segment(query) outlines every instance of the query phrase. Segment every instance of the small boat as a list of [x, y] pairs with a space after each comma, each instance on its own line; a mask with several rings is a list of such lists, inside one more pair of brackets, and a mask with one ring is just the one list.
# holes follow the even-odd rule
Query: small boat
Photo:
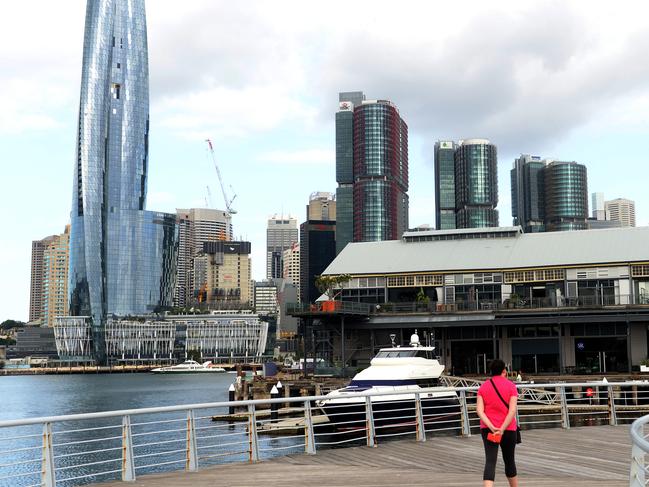
[[317, 404], [329, 418], [331, 425], [340, 430], [361, 428], [365, 427], [366, 415], [366, 393], [371, 392], [399, 393], [387, 395], [370, 395], [375, 426], [387, 428], [409, 426], [413, 426], [416, 421], [415, 393], [420, 392], [420, 398], [422, 413], [427, 429], [454, 427], [459, 420], [459, 401], [456, 392], [439, 386], [439, 378], [445, 369], [434, 353], [434, 347], [420, 346], [418, 334], [411, 335], [410, 347], [395, 346], [381, 349], [371, 361], [369, 367], [356, 374], [348, 386], [331, 392]]
[[193, 360], [187, 360], [180, 364], [152, 369], [151, 372], [161, 374], [195, 373], [224, 373], [225, 369], [213, 365], [211, 361], [208, 361], [201, 364]]

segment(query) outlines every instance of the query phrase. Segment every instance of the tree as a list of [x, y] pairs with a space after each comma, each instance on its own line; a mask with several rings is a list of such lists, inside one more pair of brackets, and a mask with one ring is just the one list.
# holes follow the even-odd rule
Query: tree
[[25, 326], [25, 323], [21, 321], [9, 319], [1, 323], [0, 324], [0, 329], [7, 330], [12, 328], [23, 327]]
[[339, 289], [342, 285], [352, 279], [351, 275], [347, 274], [343, 274], [339, 275], [324, 275], [316, 276], [315, 285], [318, 291], [326, 295], [330, 300], [334, 300], [341, 292]]

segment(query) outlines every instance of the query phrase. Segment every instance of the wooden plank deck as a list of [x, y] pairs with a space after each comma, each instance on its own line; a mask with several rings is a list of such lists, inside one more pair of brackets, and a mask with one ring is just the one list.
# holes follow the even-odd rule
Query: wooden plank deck
[[[353, 447], [319, 451], [317, 455], [296, 454], [277, 458], [255, 464], [233, 464], [209, 468], [191, 473], [183, 472], [145, 476], [130, 484], [116, 482], [99, 484], [104, 487], [121, 487], [128, 485], [146, 487], [284, 487], [288, 485], [310, 485], [314, 487], [384, 487], [402, 485], [417, 487], [432, 486], [464, 487], [480, 485], [484, 458], [481, 440], [477, 435], [469, 438], [452, 437], [430, 438], [425, 444], [412, 440], [384, 441], [377, 448]], [[618, 487], [629, 486], [630, 447], [629, 426], [576, 427], [569, 430], [555, 429], [524, 431], [522, 444], [517, 447], [517, 466], [522, 485], [528, 487], [555, 486], [568, 484], [572, 487]], [[507, 485], [500, 458], [496, 476], [496, 485]]]

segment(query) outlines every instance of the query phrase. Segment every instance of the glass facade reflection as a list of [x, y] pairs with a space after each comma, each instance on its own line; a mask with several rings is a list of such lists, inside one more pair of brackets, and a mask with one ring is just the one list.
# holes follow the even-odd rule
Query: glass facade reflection
[[455, 162], [454, 157], [456, 145], [453, 141], [438, 141], [435, 145], [434, 161], [435, 183], [436, 229], [440, 230], [456, 228], [455, 207]]
[[511, 172], [511, 195], [513, 224], [522, 226], [525, 233], [541, 232], [545, 230], [545, 185], [544, 170], [547, 163], [538, 156], [523, 154], [514, 161], [514, 166]]
[[547, 231], [558, 231], [587, 229], [588, 207], [587, 171], [585, 165], [574, 162], [553, 161], [544, 168], [545, 178], [545, 225]]
[[134, 315], [154, 311], [156, 307], [172, 305], [177, 243], [177, 233], [174, 215], [145, 211], [148, 158], [149, 117], [148, 55], [144, 0], [88, 0], [85, 27], [77, 145], [72, 200], [69, 287], [71, 316], [91, 316], [95, 359], [105, 361], [104, 326], [108, 315]]
[[399, 239], [408, 227], [408, 130], [396, 107], [389, 101], [380, 100], [372, 102], [366, 102], [354, 109], [354, 188], [353, 192], [354, 212], [353, 216], [354, 230], [354, 241], [374, 241]]
[[498, 200], [497, 155], [496, 147], [487, 140], [481, 139], [469, 139], [461, 142], [455, 152], [455, 182], [456, 220], [457, 228], [467, 228], [498, 227], [498, 212], [496, 208]]

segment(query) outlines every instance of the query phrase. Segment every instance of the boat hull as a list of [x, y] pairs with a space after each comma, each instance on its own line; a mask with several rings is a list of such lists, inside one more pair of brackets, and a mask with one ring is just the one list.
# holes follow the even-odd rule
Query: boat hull
[[155, 374], [218, 374], [225, 373], [225, 370], [152, 370], [151, 372]]

